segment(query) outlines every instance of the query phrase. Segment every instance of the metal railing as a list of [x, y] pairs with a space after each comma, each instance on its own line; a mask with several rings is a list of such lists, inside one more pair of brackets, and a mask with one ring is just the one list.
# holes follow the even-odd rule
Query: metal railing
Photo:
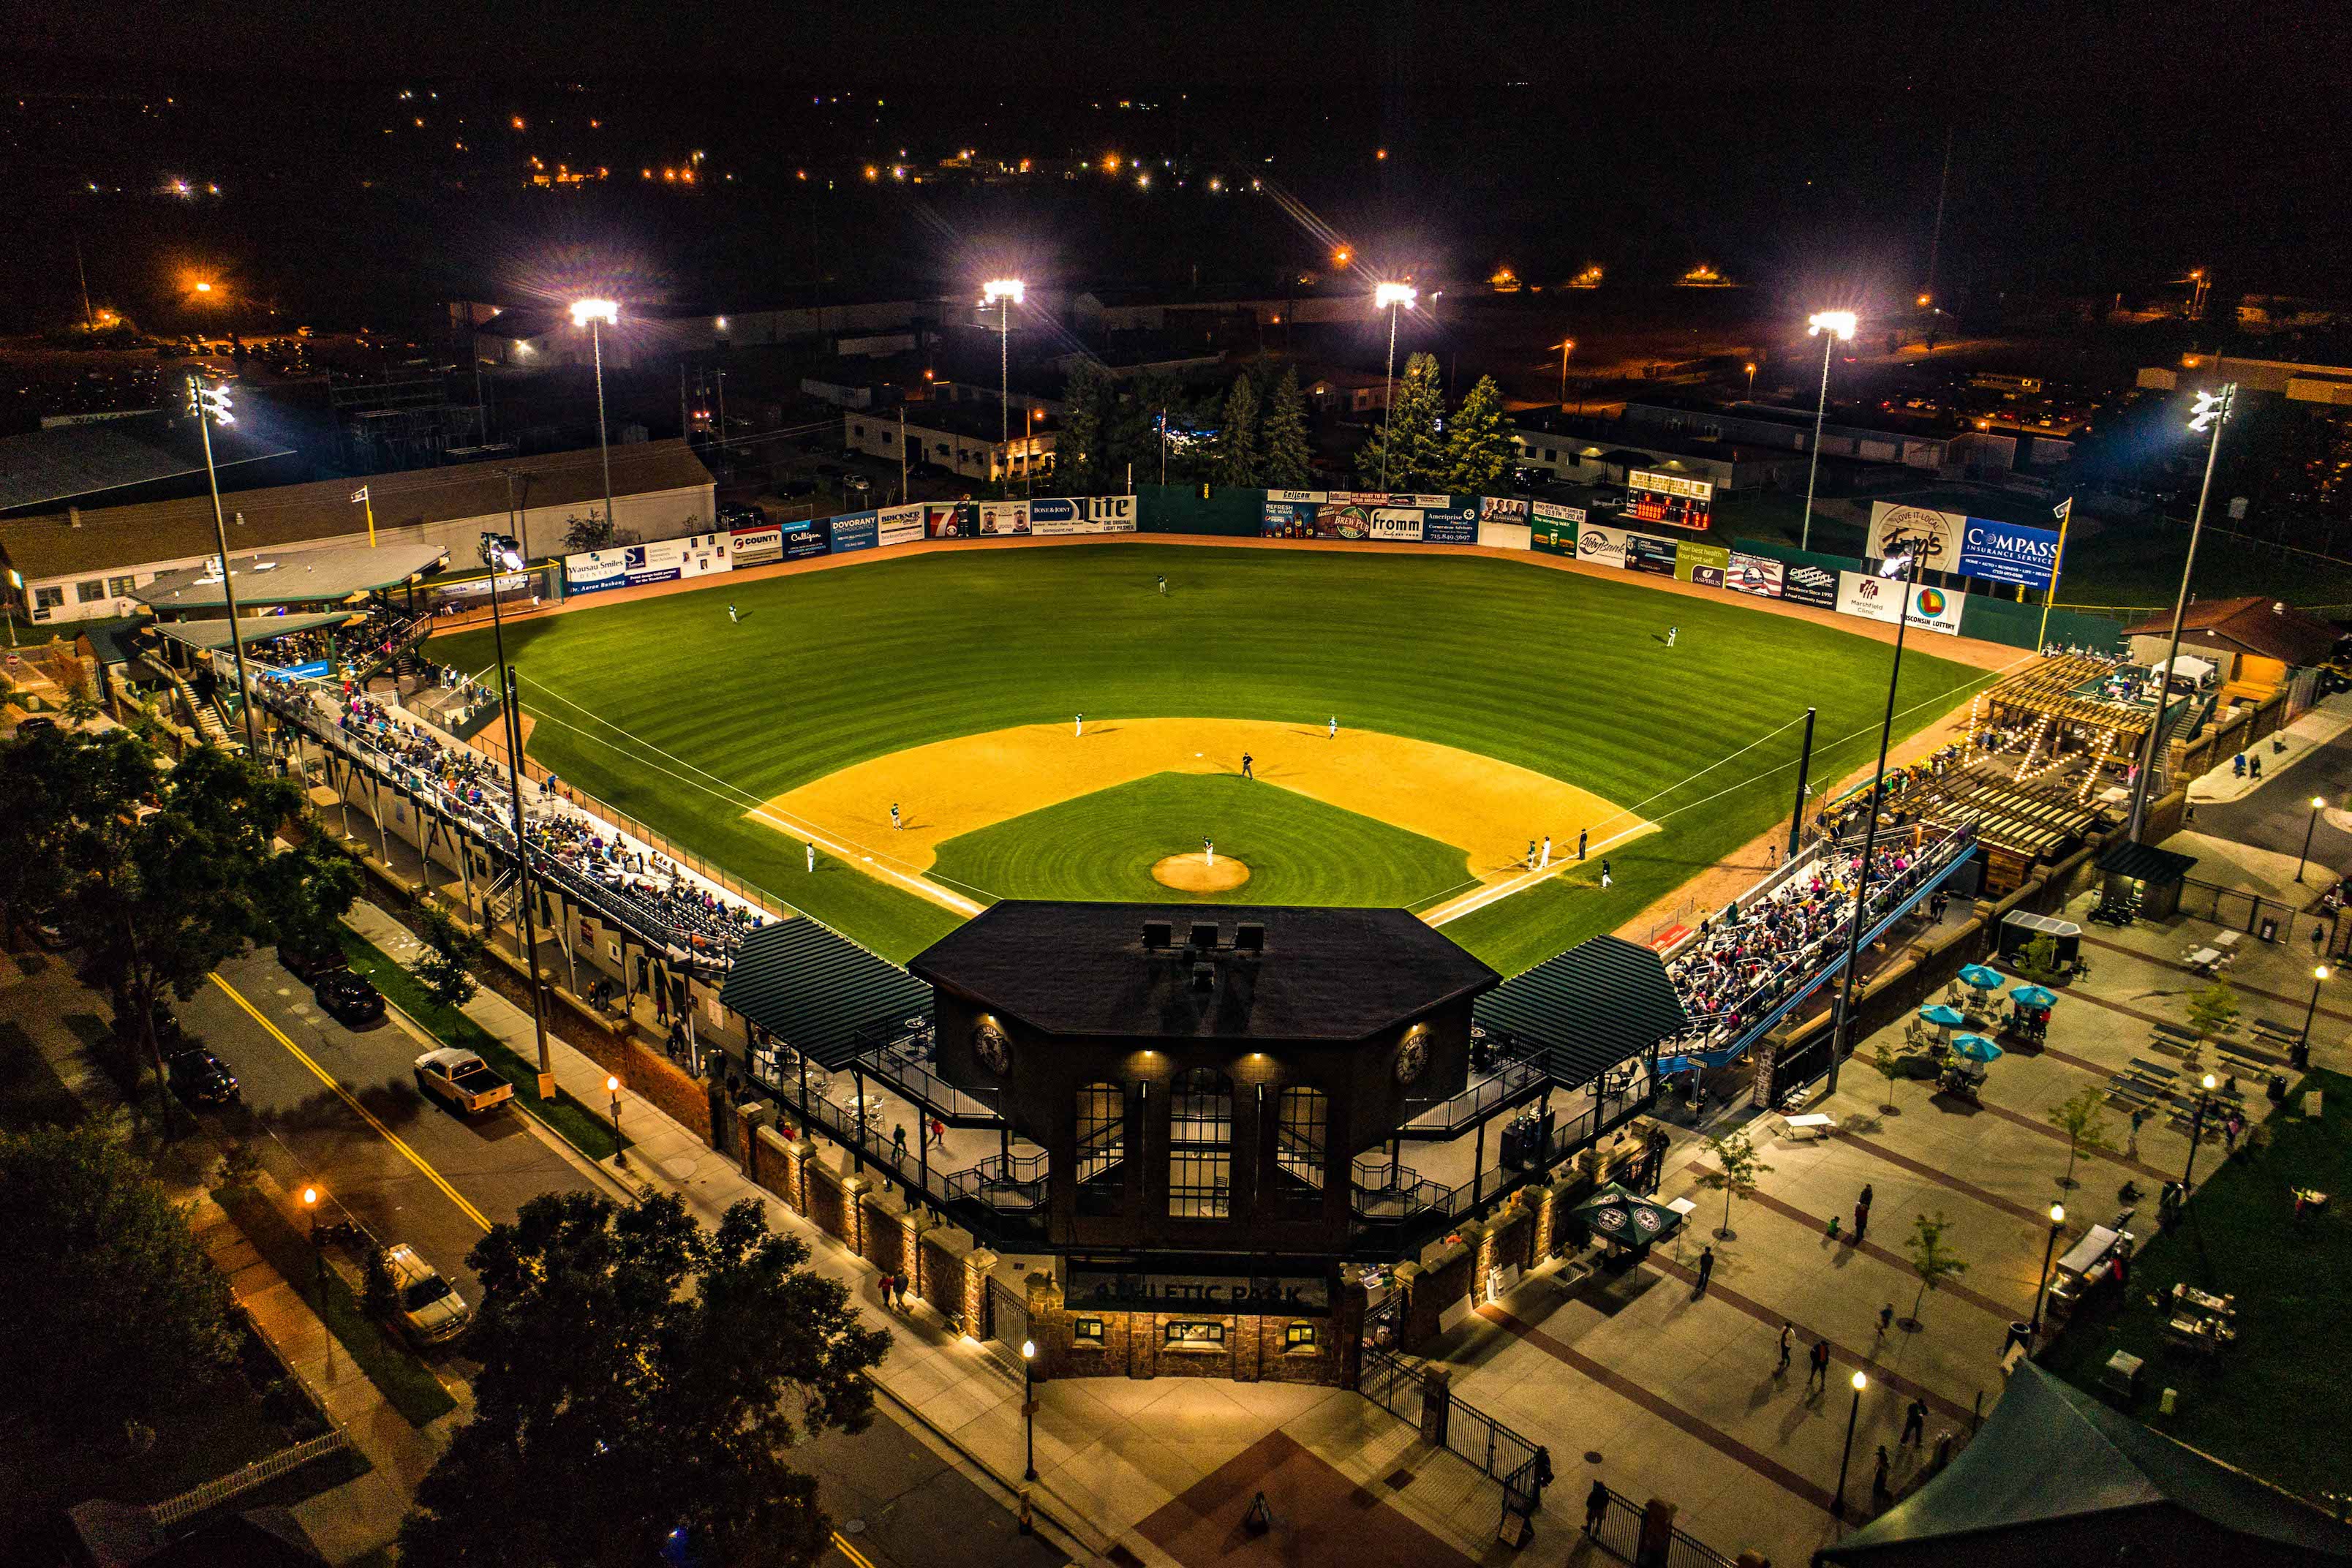
[[1496, 1063], [1491, 1075], [1445, 1100], [1428, 1107], [1407, 1121], [1400, 1131], [1407, 1138], [1447, 1136], [1490, 1110], [1549, 1081], [1549, 1074], [1538, 1062], [1507, 1056]]
[[150, 1506], [146, 1512], [156, 1526], [168, 1528], [264, 1485], [319, 1458], [351, 1447], [349, 1437], [341, 1426], [283, 1449], [179, 1495]]

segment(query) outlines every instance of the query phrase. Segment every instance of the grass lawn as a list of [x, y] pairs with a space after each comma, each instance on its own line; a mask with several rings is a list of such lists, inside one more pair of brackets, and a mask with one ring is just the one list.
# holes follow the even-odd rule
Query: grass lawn
[[365, 1376], [383, 1393], [389, 1404], [414, 1426], [421, 1426], [455, 1408], [455, 1402], [428, 1367], [370, 1317], [341, 1275], [331, 1268], [324, 1271], [324, 1301], [321, 1298], [318, 1251], [267, 1196], [251, 1187], [226, 1185], [214, 1191], [215, 1198], [267, 1261], [310, 1302]]
[[[413, 973], [356, 932], [345, 928], [341, 933], [345, 952], [352, 969], [368, 978], [392, 1005], [445, 1044], [478, 1053], [487, 1065], [514, 1086], [516, 1102], [593, 1161], [608, 1159], [616, 1152], [611, 1123], [559, 1089], [554, 1100], [542, 1100], [538, 1094], [537, 1065], [514, 1053], [459, 1010], [443, 1007], [429, 999]], [[632, 1142], [624, 1136], [618, 1146], [627, 1148]]]
[[[2117, 1348], [2146, 1358], [2141, 1395], [2131, 1414], [2171, 1436], [2306, 1497], [2343, 1489], [2352, 1470], [2352, 1431], [2326, 1414], [2328, 1381], [2352, 1358], [2352, 1275], [2341, 1264], [2352, 1219], [2352, 1078], [2315, 1070], [2290, 1096], [2286, 1110], [2273, 1120], [2273, 1145], [2264, 1152], [2244, 1145], [2198, 1189], [2184, 1222], [2140, 1248], [2132, 1264], [2128, 1301], [2118, 1314], [2072, 1322], [2042, 1357], [2049, 1368], [2085, 1389], [2097, 1390], [2099, 1370]], [[2160, 1331], [2168, 1314], [2154, 1305], [2179, 1280], [2238, 1298], [2238, 1342], [2210, 1361], [2164, 1347]], [[2331, 1194], [2332, 1208], [2294, 1223], [2290, 1184]], [[2322, 1090], [2326, 1115], [2315, 1122], [2294, 1113], [2307, 1089]], [[2161, 1415], [2158, 1400], [2168, 1386], [2180, 1394], [2174, 1415]]]
[[[939, 847], [936, 872], [960, 885], [986, 887], [1010, 898], [1413, 907], [1472, 885], [1464, 851], [1282, 788], [1230, 776], [1163, 773], [1134, 781], [949, 839]], [[1220, 859], [1235, 858], [1252, 870], [1248, 882], [1225, 893], [1184, 894], [1162, 885], [1151, 876], [1152, 865], [1166, 855], [1199, 855], [1203, 834], [1213, 839]]]
[[[832, 861], [806, 877], [801, 844], [742, 815], [764, 800], [873, 755], [1009, 726], [1089, 718], [1212, 716], [1352, 725], [1458, 747], [1564, 779], [1664, 826], [1613, 855], [1614, 888], [1515, 898], [1447, 929], [1507, 973], [1617, 924], [1786, 815], [1800, 721], [1808, 704], [1820, 708], [1814, 777], [1834, 777], [1873, 755], [1889, 660], [1885, 646], [1832, 627], [1762, 614], [1731, 598], [1668, 597], [1642, 586], [1485, 558], [1399, 553], [1249, 551], [1125, 542], [1058, 549], [967, 549], [649, 598], [510, 628], [538, 759], [583, 788], [892, 959], [903, 960], [958, 923], [954, 914]], [[1900, 724], [1914, 729], [1961, 700], [1979, 674], [1914, 646], [1905, 661]], [[436, 638], [430, 657], [472, 669], [492, 662], [488, 631]]]

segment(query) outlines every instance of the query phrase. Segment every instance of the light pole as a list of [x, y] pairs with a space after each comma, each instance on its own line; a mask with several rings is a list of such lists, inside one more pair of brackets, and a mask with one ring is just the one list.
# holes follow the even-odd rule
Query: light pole
[[215, 422], [226, 426], [234, 423], [228, 389], [226, 385], [206, 386], [199, 374], [188, 374], [189, 408], [199, 426], [209, 486], [226, 611], [229, 621], [240, 710], [249, 758], [259, 756], [241, 626], [235, 593], [222, 505], [209, 431]]
[[1754, 379], [1758, 367], [1756, 362], [1751, 361], [1745, 363], [1744, 368], [1747, 378], [1747, 391], [1748, 399], [1752, 402]]
[[1417, 290], [1409, 284], [1381, 282], [1375, 287], [1376, 308], [1387, 308], [1391, 315], [1388, 347], [1381, 476], [1382, 491], [1386, 491], [1393, 409], [1394, 353], [1399, 310], [1412, 308], [1417, 297]]
[[983, 303], [997, 303], [1000, 312], [1000, 451], [1005, 455], [1008, 472], [999, 479], [1009, 496], [1009, 310], [1013, 303], [1023, 302], [1025, 297], [1025, 285], [1021, 279], [999, 279], [983, 283]]
[[1574, 345], [1574, 339], [1567, 338], [1559, 346], [1561, 357], [1559, 385], [1559, 401], [1564, 409], [1566, 402], [1566, 385], [1569, 355]]
[[2201, 1077], [2199, 1094], [2192, 1118], [2191, 1139], [2181, 1183], [2183, 1203], [2187, 1201], [2193, 1175], [2194, 1163], [2201, 1139], [2202, 1125], [2210, 1102], [2210, 1098], [2217, 1084], [2216, 1076], [2209, 1072]]
[[1919, 557], [1916, 552], [1883, 563], [1881, 577], [1902, 574], [1895, 643], [1878, 762], [1870, 794], [1864, 846], [1856, 870], [1854, 905], [1839, 999], [1831, 1037], [1831, 1054], [1824, 1094], [1835, 1093], [1842, 1058], [1850, 1046], [1849, 1035], [1862, 932], [1867, 915], [1866, 899], [1868, 878], [1879, 818], [1904, 644]]
[[605, 1087], [609, 1095], [611, 1126], [615, 1147], [615, 1165], [625, 1166], [626, 1160], [621, 1139], [621, 1120], [620, 1082], [617, 1076], [608, 1075]]
[[2329, 967], [2323, 963], [2314, 967], [2314, 983], [2297, 1051], [2298, 1060], [2296, 1064], [2298, 1068], [2307, 1065], [2310, 1030], [2315, 1016], [2315, 1010], [2322, 984], [2330, 975]]
[[[1852, 341], [1856, 333], [1857, 319], [1853, 311], [1831, 311], [1813, 314], [1809, 318], [1808, 333], [1823, 337], [1824, 348], [1820, 398], [1810, 466], [1804, 514], [1801, 525], [1801, 548], [1808, 550], [1820, 449], [1825, 422], [1827, 387], [1832, 359], [1836, 342]], [[1750, 385], [1752, 393], [1752, 370], [1750, 366]]]
[[1021, 1348], [1024, 1363], [1024, 1398], [1025, 1480], [1034, 1481], [1040, 1479], [1034, 1464], [1034, 1419], [1036, 1405], [1034, 1390], [1034, 1364], [1036, 1348], [1033, 1341], [1024, 1339]]
[[1844, 1521], [1844, 1496], [1850, 1464], [1852, 1444], [1857, 1422], [1860, 1398], [1867, 1384], [1866, 1374], [1857, 1370], [1850, 1379], [1853, 1394], [1845, 1436], [1839, 1477], [1832, 1510], [1833, 1517], [1842, 1524]]
[[610, 478], [609, 453], [601, 358], [601, 324], [617, 324], [618, 303], [603, 299], [585, 299], [574, 301], [571, 308], [575, 326], [585, 325], [591, 331], [604, 489], [606, 506], [605, 521], [608, 529], [616, 530]]
[[2148, 782], [2154, 769], [2158, 743], [2169, 706], [2169, 687], [2178, 656], [2186, 604], [2204, 515], [2211, 486], [2221, 433], [2232, 412], [2237, 384], [2226, 382], [2216, 393], [2198, 393], [2189, 428], [2195, 433], [2210, 433], [2209, 452], [2177, 597], [2168, 654], [2161, 668], [2156, 710], [2149, 724], [2146, 747], [2139, 761], [2128, 819], [2128, 837], [2132, 842], [2140, 841]]
[[[517, 679], [504, 654], [498, 575], [501, 569], [519, 573], [524, 564], [519, 548], [511, 537], [486, 532], [480, 536], [479, 551], [484, 564], [491, 570], [490, 588], [495, 652], [499, 672], [511, 809], [511, 826], [517, 845], [518, 905], [521, 917], [527, 984], [530, 994], [539, 1059], [536, 1089], [541, 1100], [551, 1100], [555, 1091], [537, 959], [536, 930], [520, 783], [520, 758], [522, 742]], [[485, 936], [488, 921], [485, 908]]]
[[2049, 1211], [2050, 1224], [2035, 1303], [2027, 1335], [2027, 1349], [2029, 1355], [2037, 1345], [2040, 1324], [2045, 1300], [2055, 1240], [2063, 1229], [2065, 1215], [2063, 1205], [2053, 1203]]
[[2311, 802], [2311, 815], [2306, 826], [2306, 833], [2298, 859], [2298, 867], [2294, 879], [2298, 883], [2302, 882], [2315, 829], [2321, 812], [2325, 809], [2326, 803], [2324, 797], [2315, 796]]
[[316, 1186], [306, 1185], [302, 1190], [301, 1196], [314, 1253], [317, 1277], [316, 1283], [320, 1312], [323, 1316], [326, 1289], [327, 1266], [318, 1227], [317, 1206], [320, 1194]]

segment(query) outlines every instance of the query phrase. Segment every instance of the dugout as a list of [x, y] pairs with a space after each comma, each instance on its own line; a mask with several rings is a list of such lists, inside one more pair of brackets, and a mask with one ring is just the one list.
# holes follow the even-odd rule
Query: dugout
[[2136, 898], [2140, 919], [2167, 920], [2178, 911], [2183, 883], [2189, 870], [2197, 863], [2196, 858], [2125, 840], [2104, 851], [2096, 864], [2104, 880], [2103, 903]]

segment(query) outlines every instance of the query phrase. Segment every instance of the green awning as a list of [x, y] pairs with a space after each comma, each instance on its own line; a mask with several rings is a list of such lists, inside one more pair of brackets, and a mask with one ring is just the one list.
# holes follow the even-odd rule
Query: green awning
[[[280, 637], [328, 626], [340, 626], [355, 618], [352, 610], [272, 616], [239, 616], [237, 625], [248, 647]], [[163, 637], [199, 650], [227, 649], [232, 643], [232, 622], [223, 619], [154, 622], [152, 630]]]
[[721, 993], [721, 1004], [829, 1069], [845, 1067], [857, 1048], [857, 1031], [865, 1026], [929, 1015], [932, 1006], [931, 987], [808, 918], [778, 921], [749, 934], [739, 950]]

